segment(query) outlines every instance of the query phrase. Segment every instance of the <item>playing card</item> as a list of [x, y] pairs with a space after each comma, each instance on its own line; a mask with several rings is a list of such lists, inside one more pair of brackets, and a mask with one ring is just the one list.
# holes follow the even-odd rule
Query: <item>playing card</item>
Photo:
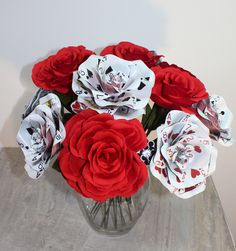
[[78, 71], [73, 74], [72, 90], [78, 95], [77, 101], [82, 104], [101, 113], [105, 112], [113, 115], [118, 118], [122, 117], [128, 119], [134, 118], [144, 113], [144, 109], [148, 102], [151, 94], [151, 90], [154, 84], [155, 78], [154, 74], [141, 60], [129, 61], [120, 58], [113, 55], [100, 56], [92, 55], [83, 63], [79, 67]]
[[25, 108], [24, 114], [22, 115], [23, 119], [31, 113], [39, 103], [40, 98], [41, 98], [49, 93], [49, 91], [42, 89], [38, 89], [37, 91], [29, 103]]
[[152, 174], [161, 181], [162, 184], [173, 193], [182, 198], [187, 198], [192, 196], [203, 190], [205, 187], [205, 179], [215, 170], [217, 151], [213, 146], [209, 136], [209, 129], [194, 115], [190, 115], [180, 111], [173, 110], [167, 115], [165, 124], [157, 128], [157, 139], [156, 152], [150, 163], [150, 169]]
[[34, 179], [38, 178], [43, 174], [44, 170], [48, 168], [50, 160], [57, 154], [60, 148], [61, 144], [65, 137], [65, 129], [60, 116], [61, 106], [59, 98], [55, 95], [51, 93], [49, 93], [42, 97], [43, 92], [38, 91], [32, 101], [27, 108], [27, 112], [24, 113], [24, 117], [17, 135], [17, 141], [21, 148], [25, 156], [26, 163], [25, 168], [29, 176]]
[[234, 143], [234, 139], [232, 137], [231, 130], [231, 126], [233, 118], [233, 115], [226, 104], [224, 98], [218, 95], [211, 95], [208, 99], [202, 100], [198, 103], [193, 105], [193, 106], [197, 111], [201, 120], [209, 129], [211, 138], [215, 139], [216, 140], [220, 143], [225, 146], [230, 146]]
[[156, 151], [156, 145], [157, 139], [151, 141], [149, 141], [147, 147], [146, 147], [140, 151], [138, 153], [142, 161], [147, 165], [149, 165], [151, 160], [154, 155]]

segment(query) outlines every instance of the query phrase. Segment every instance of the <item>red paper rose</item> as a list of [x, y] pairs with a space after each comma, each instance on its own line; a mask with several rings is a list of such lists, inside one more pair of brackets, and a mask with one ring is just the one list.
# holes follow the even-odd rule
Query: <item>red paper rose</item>
[[83, 46], [72, 46], [66, 47], [61, 49], [54, 55], [49, 56], [48, 58], [35, 64], [32, 70], [32, 79], [36, 86], [48, 90], [55, 90], [61, 93], [68, 93], [71, 89], [72, 79], [72, 75], [73, 71], [77, 70], [79, 65], [87, 59], [90, 55], [94, 54], [92, 51], [88, 50]]
[[63, 148], [59, 156], [59, 165], [62, 173], [69, 185], [84, 196], [101, 202], [113, 197], [120, 196], [129, 197], [135, 193], [143, 185], [147, 178], [148, 174], [146, 165], [140, 159], [136, 152], [143, 148], [147, 145], [147, 140], [142, 127], [139, 121], [135, 119], [129, 121], [124, 119], [115, 120], [110, 114], [100, 114], [90, 109], [79, 113], [71, 118], [66, 125], [66, 130], [67, 136], [63, 144]]
[[142, 60], [148, 67], [152, 67], [156, 65], [159, 60], [162, 56], [158, 55], [156, 55], [152, 52], [145, 48], [135, 44], [128, 42], [121, 42], [118, 44], [105, 47], [100, 54], [102, 56], [109, 54], [112, 54], [117, 56], [123, 59], [132, 61], [135, 60]]
[[208, 94], [203, 83], [193, 75], [189, 72], [175, 65], [170, 65], [165, 62], [157, 66], [152, 68], [155, 74], [156, 79], [155, 84], [152, 90], [151, 99], [156, 103], [164, 108], [181, 110], [192, 113], [193, 111], [190, 106], [194, 103], [196, 103], [203, 99], [207, 98]]

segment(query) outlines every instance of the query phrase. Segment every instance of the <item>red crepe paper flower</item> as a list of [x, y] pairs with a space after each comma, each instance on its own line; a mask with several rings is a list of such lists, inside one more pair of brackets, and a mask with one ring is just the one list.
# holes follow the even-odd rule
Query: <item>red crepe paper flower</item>
[[198, 102], [203, 99], [207, 98], [208, 94], [203, 83], [191, 73], [175, 65], [170, 65], [164, 62], [159, 65], [152, 68], [155, 74], [156, 79], [155, 84], [152, 90], [151, 98], [154, 102], [163, 107], [169, 109], [175, 109], [180, 110], [191, 113], [194, 113], [194, 109], [191, 108], [191, 105]]
[[116, 120], [110, 114], [100, 114], [90, 109], [79, 113], [71, 118], [66, 125], [66, 130], [67, 136], [63, 144], [63, 148], [59, 156], [59, 165], [62, 173], [69, 185], [84, 196], [101, 202], [113, 197], [120, 196], [129, 197], [138, 191], [138, 190], [145, 182], [148, 176], [147, 166], [140, 160], [137, 152], [147, 145], [147, 140], [141, 124], [137, 119], [129, 120], [122, 119]]
[[35, 64], [32, 70], [32, 79], [36, 86], [48, 90], [54, 90], [64, 94], [68, 93], [71, 89], [73, 71], [77, 70], [80, 64], [86, 60], [90, 55], [95, 53], [89, 50], [88, 50], [83, 46], [71, 46], [60, 49], [55, 55], [48, 56], [48, 58]]
[[123, 59], [132, 61], [135, 60], [142, 60], [149, 68], [155, 66], [159, 60], [162, 56], [158, 55], [155, 55], [155, 54], [144, 47], [128, 42], [121, 42], [116, 45], [113, 45], [105, 47], [99, 55], [104, 56], [108, 54], [112, 54], [117, 56]]

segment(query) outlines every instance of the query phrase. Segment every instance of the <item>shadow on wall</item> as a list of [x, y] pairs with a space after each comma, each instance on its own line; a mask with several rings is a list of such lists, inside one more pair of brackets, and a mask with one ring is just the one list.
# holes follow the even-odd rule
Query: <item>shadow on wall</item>
[[[141, 1], [131, 0], [127, 1], [123, 0], [112, 2], [108, 0], [101, 0], [98, 5], [96, 1], [80, 1], [74, 0], [67, 6], [64, 1], [58, 1], [57, 6], [57, 11], [51, 12], [47, 1], [43, 1], [39, 4], [29, 2], [29, 7], [31, 11], [27, 16], [32, 22], [21, 19], [16, 25], [20, 27], [8, 28], [13, 31], [7, 36], [4, 36], [3, 45], [0, 51], [2, 57], [14, 64], [22, 65], [20, 73], [20, 82], [24, 89], [23, 95], [19, 98], [14, 106], [12, 105], [12, 112], [6, 120], [0, 133], [2, 146], [14, 145], [14, 138], [19, 128], [24, 107], [30, 100], [35, 92], [36, 88], [31, 79], [31, 72], [33, 65], [37, 62], [25, 62], [22, 56], [22, 51], [27, 54], [28, 58], [35, 57], [35, 60], [43, 55], [37, 55], [38, 51], [42, 51], [46, 46], [49, 50], [55, 45], [55, 47], [82, 44], [88, 47], [95, 46], [99, 49], [92, 48], [88, 48], [97, 52], [105, 46], [123, 41], [128, 41], [142, 45], [151, 49], [157, 49], [165, 45], [166, 15], [159, 6], [148, 1]], [[12, 39], [23, 46], [8, 49], [8, 39]], [[23, 32], [15, 34], [14, 29], [20, 28]], [[68, 18], [65, 18], [65, 7], [68, 7], [68, 14]], [[43, 59], [57, 51], [53, 50], [43, 57]], [[44, 13], [44, 21], [42, 21], [41, 14], [39, 19], [39, 13]], [[81, 12], [78, 20], [78, 8]], [[42, 45], [42, 36], [45, 38]], [[38, 27], [32, 31], [32, 27]], [[4, 19], [4, 15], [0, 20]]]
[[35, 88], [32, 84], [30, 79], [31, 77], [31, 70], [32, 64], [30, 64], [23, 67], [20, 73], [20, 82], [25, 90], [22, 96], [20, 97], [19, 98], [14, 106], [11, 102], [7, 105], [12, 105], [12, 110], [8, 117], [5, 121], [0, 132], [0, 137], [1, 141], [0, 142], [2, 146], [8, 146], [14, 142], [11, 139], [12, 136], [13, 138], [16, 134], [20, 125], [21, 119], [21, 114], [23, 113], [25, 105], [28, 103], [29, 99], [33, 94], [35, 90]]
[[0, 142], [3, 146], [8, 146], [9, 144], [9, 136], [10, 134], [13, 138], [17, 136], [16, 135], [19, 129], [21, 121], [21, 118], [25, 107], [30, 101], [37, 89], [37, 88], [33, 83], [31, 78], [31, 74], [32, 68], [34, 64], [43, 59], [56, 52], [56, 50], [52, 51], [51, 51], [43, 58], [39, 59], [36, 61], [32, 63], [25, 65], [22, 69], [20, 73], [20, 82], [22, 85], [24, 89], [24, 93], [23, 94], [18, 100], [14, 106], [9, 116], [5, 121], [3, 126], [0, 132], [0, 137], [1, 141]]

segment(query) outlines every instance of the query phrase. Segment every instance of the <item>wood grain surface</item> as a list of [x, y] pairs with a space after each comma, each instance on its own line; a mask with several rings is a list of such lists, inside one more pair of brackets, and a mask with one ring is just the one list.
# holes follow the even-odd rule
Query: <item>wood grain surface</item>
[[142, 216], [134, 227], [128, 234], [118, 237], [108, 237], [99, 234], [90, 229], [81, 212], [78, 203], [78, 196], [55, 170], [50, 169], [38, 180], [31, 180], [24, 171], [24, 162], [22, 152], [17, 148], [3, 148], [0, 152], [0, 251], [31, 251], [48, 250], [57, 251], [61, 250], [104, 251], [116, 250], [129, 251], [225, 251], [235, 250], [218, 195], [211, 179], [208, 179], [208, 185], [205, 192], [188, 200], [182, 200], [169, 193], [158, 181], [153, 178], [152, 182], [149, 201]]

